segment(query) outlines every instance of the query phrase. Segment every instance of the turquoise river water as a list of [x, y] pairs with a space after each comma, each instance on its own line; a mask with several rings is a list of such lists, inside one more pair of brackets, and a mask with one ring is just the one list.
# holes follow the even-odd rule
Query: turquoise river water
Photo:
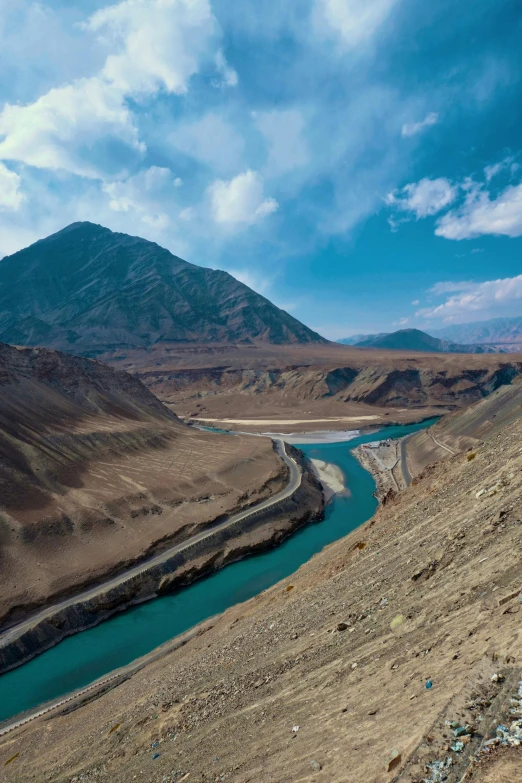
[[362, 435], [349, 441], [298, 446], [310, 457], [336, 464], [344, 473], [349, 496], [338, 496], [327, 506], [324, 520], [301, 529], [277, 548], [233, 564], [171, 595], [152, 600], [118, 614], [96, 627], [70, 637], [17, 669], [0, 676], [0, 721], [79, 688], [148, 653], [158, 646], [206, 619], [252, 597], [293, 573], [326, 545], [346, 535], [370, 518], [376, 510], [377, 502], [372, 493], [376, 490], [374, 479], [359, 463], [350, 451], [357, 445], [384, 437], [398, 438], [429, 426], [433, 420], [412, 425], [389, 427], [376, 433]]

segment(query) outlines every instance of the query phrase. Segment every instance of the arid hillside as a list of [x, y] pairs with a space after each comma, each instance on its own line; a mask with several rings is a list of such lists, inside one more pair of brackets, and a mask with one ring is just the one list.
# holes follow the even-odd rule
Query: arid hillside
[[465, 451], [473, 452], [484, 440], [490, 440], [500, 434], [506, 426], [518, 420], [522, 414], [522, 379], [518, 376], [511, 385], [500, 387], [485, 399], [471, 405], [463, 411], [455, 412], [444, 417], [432, 427], [409, 438], [406, 445], [407, 461], [411, 475], [415, 476], [422, 472], [426, 466], [457, 453]]
[[134, 377], [91, 360], [42, 349], [19, 349], [0, 343], [0, 568], [1, 572], [0, 625], [15, 621], [31, 608], [105, 576], [173, 542], [181, 541], [219, 516], [272, 494], [284, 484], [285, 470], [269, 439], [237, 438], [209, 434], [187, 427]]
[[[506, 737], [519, 719], [522, 646], [520, 619], [522, 522], [521, 515], [522, 471], [522, 418], [518, 418], [478, 446], [474, 460], [459, 452], [429, 469], [408, 489], [380, 509], [374, 518], [348, 536], [326, 548], [291, 577], [249, 601], [232, 608], [181, 647], [89, 703], [46, 720], [39, 719], [7, 735], [0, 744], [0, 754], [7, 783], [93, 781], [165, 783], [203, 783], [226, 780], [236, 783], [418, 783], [422, 781], [473, 781], [518, 783], [522, 766], [520, 747], [501, 746], [498, 737], [481, 754], [478, 749], [504, 725]], [[470, 756], [480, 761], [470, 767]]]
[[364, 417], [374, 415], [378, 424], [389, 419], [400, 422], [464, 406], [486, 396], [503, 384], [509, 384], [522, 370], [522, 355], [427, 354], [404, 351], [386, 351], [362, 349], [332, 344], [316, 346], [178, 346], [172, 345], [153, 346], [149, 351], [122, 352], [104, 356], [105, 360], [134, 374], [178, 415], [211, 419], [238, 418], [273, 418], [324, 419], [347, 416], [368, 423]]

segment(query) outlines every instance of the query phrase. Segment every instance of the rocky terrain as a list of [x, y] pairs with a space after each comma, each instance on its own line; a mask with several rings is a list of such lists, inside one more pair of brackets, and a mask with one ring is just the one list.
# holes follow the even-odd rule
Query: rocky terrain
[[463, 406], [485, 397], [501, 385], [508, 384], [522, 371], [522, 356], [431, 354], [369, 350], [331, 344], [326, 346], [181, 346], [165, 344], [143, 351], [124, 352], [103, 356], [112, 364], [136, 375], [143, 383], [180, 416], [204, 419], [254, 419], [315, 421], [315, 429], [323, 428], [348, 429], [391, 421], [404, 423]]
[[407, 460], [410, 473], [415, 476], [422, 472], [427, 465], [449, 457], [459, 452], [468, 451], [472, 453], [484, 440], [488, 440], [498, 435], [509, 424], [518, 420], [522, 413], [522, 387], [521, 378], [516, 378], [512, 385], [502, 386], [485, 399], [473, 404], [463, 411], [445, 416], [434, 426], [409, 438], [406, 446]]
[[2, 580], [0, 603], [0, 626], [5, 627], [20, 620], [35, 608], [109, 576], [200, 531], [219, 518], [271, 496], [287, 484], [286, 468], [269, 439], [220, 436], [187, 427], [134, 377], [96, 361], [42, 349], [18, 349], [0, 343], [0, 565]]
[[179, 648], [83, 706], [33, 722], [4, 736], [0, 744], [4, 779], [10, 783], [75, 783], [93, 781], [165, 783], [223, 781], [370, 783], [476, 780], [486, 783], [517, 782], [522, 759], [515, 741], [519, 723], [522, 643], [520, 627], [521, 564], [522, 420], [520, 416], [480, 443], [473, 454], [458, 453], [425, 470], [411, 487], [380, 508], [372, 520], [318, 554], [294, 575], [246, 603], [235, 606]]
[[150, 345], [167, 341], [183, 342], [206, 341], [213, 343], [265, 341], [275, 343], [324, 343], [323, 338], [225, 272], [196, 266], [178, 258], [156, 244], [143, 239], [113, 232], [98, 225], [85, 222], [73, 224], [59, 232], [3, 260], [0, 266], [0, 341], [23, 345], [39, 345], [88, 356], [96, 356], [103, 352]]

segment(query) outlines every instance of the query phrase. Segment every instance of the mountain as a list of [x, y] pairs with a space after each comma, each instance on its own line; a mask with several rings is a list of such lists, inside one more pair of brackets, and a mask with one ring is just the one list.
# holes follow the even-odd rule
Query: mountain
[[0, 571], [3, 585], [0, 595], [0, 625], [17, 620], [36, 606], [120, 570], [174, 540], [180, 541], [211, 523], [218, 517], [246, 503], [253, 492], [256, 500], [272, 493], [284, 468], [268, 439], [215, 435], [187, 427], [135, 377], [97, 361], [41, 348], [16, 348], [0, 343]]
[[225, 272], [196, 266], [179, 258], [152, 242], [122, 234], [88, 222], [77, 223], [0, 261], [0, 341], [22, 345], [39, 345], [91, 356], [132, 347], [144, 347], [161, 342], [317, 343], [326, 342], [323, 338]]
[[371, 336], [366, 340], [356, 343], [354, 347], [375, 348], [389, 350], [407, 350], [425, 352], [460, 353], [484, 353], [495, 352], [493, 349], [479, 345], [462, 345], [433, 337], [418, 329], [405, 329], [381, 336]]
[[522, 343], [522, 317], [512, 317], [508, 318], [497, 318], [489, 320], [452, 325], [432, 332], [433, 336], [457, 342], [471, 344], [480, 343], [500, 345], [519, 345], [519, 350]]
[[355, 345], [361, 342], [372, 339], [384, 337], [388, 333], [378, 333], [376, 334], [358, 334], [350, 336], [351, 337], [342, 338], [336, 341], [338, 344], [347, 345]]

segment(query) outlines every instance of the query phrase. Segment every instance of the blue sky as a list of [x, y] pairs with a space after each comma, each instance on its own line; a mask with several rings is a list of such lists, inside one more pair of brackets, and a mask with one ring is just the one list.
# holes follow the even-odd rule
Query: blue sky
[[518, 0], [444, 0], [292, 0], [126, 0], [112, 4], [98, 0], [3, 0], [0, 10], [0, 258], [77, 220], [88, 220], [156, 241], [192, 263], [225, 269], [329, 338], [412, 326], [435, 329], [449, 324], [522, 313], [522, 11]]

